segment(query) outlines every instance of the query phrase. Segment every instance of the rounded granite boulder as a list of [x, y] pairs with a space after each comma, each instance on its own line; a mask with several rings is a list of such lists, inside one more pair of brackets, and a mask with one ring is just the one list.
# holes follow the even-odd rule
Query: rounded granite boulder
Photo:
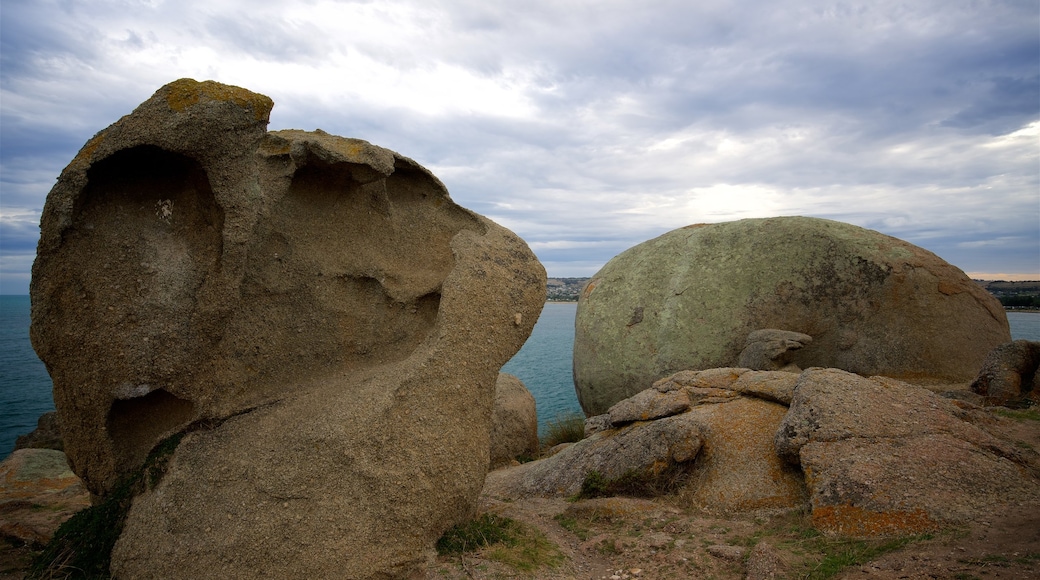
[[648, 387], [656, 380], [679, 371], [735, 366], [749, 333], [762, 329], [778, 329], [811, 335], [813, 341], [790, 356], [799, 368], [833, 367], [864, 375], [883, 375], [913, 382], [966, 382], [973, 379], [988, 351], [1011, 339], [1002, 305], [957, 268], [926, 250], [878, 232], [835, 221], [802, 217], [780, 217], [684, 227], [645, 242], [617, 255], [590, 280], [579, 300], [574, 347], [574, 379], [579, 400], [587, 416], [604, 413], [611, 405]]

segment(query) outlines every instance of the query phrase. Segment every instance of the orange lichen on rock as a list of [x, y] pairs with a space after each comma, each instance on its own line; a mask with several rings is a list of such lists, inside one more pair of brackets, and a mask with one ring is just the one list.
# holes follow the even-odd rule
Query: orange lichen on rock
[[70, 162], [70, 166], [77, 164], [89, 164], [93, 155], [104, 139], [104, 133], [98, 133], [93, 137], [83, 146], [74, 159]]
[[242, 88], [209, 81], [200, 82], [185, 78], [173, 82], [168, 85], [169, 92], [167, 96], [167, 101], [171, 109], [178, 112], [182, 112], [187, 108], [205, 100], [222, 101], [230, 101], [241, 107], [251, 109], [257, 121], [267, 122], [274, 102], [267, 96], [249, 91]]
[[911, 510], [876, 512], [849, 504], [813, 508], [812, 521], [814, 527], [825, 533], [853, 537], [871, 537], [904, 535], [921, 533], [938, 529], [938, 523], [930, 517], [924, 509], [916, 508]]

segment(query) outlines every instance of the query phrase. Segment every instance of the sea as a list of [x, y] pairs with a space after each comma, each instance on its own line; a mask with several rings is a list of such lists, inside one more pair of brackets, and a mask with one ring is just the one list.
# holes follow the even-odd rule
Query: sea
[[[40, 415], [54, 409], [51, 380], [43, 364], [32, 349], [29, 339], [30, 307], [29, 296], [0, 296], [0, 458], [6, 457], [13, 449], [16, 438], [33, 430]], [[544, 432], [548, 423], [581, 412], [574, 389], [572, 371], [572, 350], [574, 338], [574, 321], [577, 305], [572, 302], [546, 303], [529, 339], [516, 355], [501, 370], [521, 378], [535, 398], [540, 431]], [[1040, 341], [1040, 312], [1007, 312], [1012, 338]]]

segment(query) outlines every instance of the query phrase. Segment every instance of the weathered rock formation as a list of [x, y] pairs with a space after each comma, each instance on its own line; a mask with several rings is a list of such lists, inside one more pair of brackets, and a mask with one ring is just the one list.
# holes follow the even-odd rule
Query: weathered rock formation
[[36, 429], [28, 434], [17, 437], [15, 444], [15, 450], [32, 448], [41, 449], [50, 449], [64, 452], [64, 445], [60, 429], [60, 420], [56, 411], [45, 413], [38, 418]]
[[1040, 459], [1035, 451], [1020, 449], [984, 430], [987, 415], [962, 402], [947, 400], [925, 389], [883, 377], [865, 378], [836, 369], [810, 369], [800, 375], [789, 411], [776, 433], [776, 450], [789, 462], [800, 465], [807, 478], [814, 526], [827, 532], [855, 536], [916, 533], [951, 523], [965, 523], [985, 514], [991, 507], [1035, 494], [1040, 487]]
[[797, 507], [808, 500], [814, 525], [824, 532], [855, 537], [916, 533], [981, 517], [996, 506], [1034, 496], [1040, 485], [1040, 454], [994, 435], [994, 416], [967, 402], [947, 399], [921, 387], [882, 377], [868, 379], [837, 369], [812, 368], [799, 374], [730, 368], [680, 372], [611, 407], [606, 414], [588, 419], [591, 435], [546, 459], [489, 473], [484, 495], [503, 500], [534, 496], [569, 496], [578, 493], [593, 471], [601, 481], [647, 480], [667, 476], [680, 502], [718, 512]]
[[926, 250], [874, 231], [824, 219], [786, 217], [692, 226], [676, 230], [635, 246], [615, 257], [590, 280], [578, 303], [574, 352], [574, 377], [579, 400], [587, 416], [597, 415], [656, 380], [679, 371], [735, 366], [749, 334], [760, 329], [782, 329], [812, 336], [812, 342], [792, 354], [789, 361], [803, 369], [814, 366], [839, 368], [864, 375], [885, 375], [909, 381], [970, 382], [990, 349], [1011, 339], [1002, 305], [955, 267]]
[[1026, 396], [1040, 400], [1040, 342], [1023, 340], [1017, 340], [996, 347], [986, 356], [978, 375], [971, 385], [972, 391], [987, 398], [987, 400], [1000, 404]]
[[595, 472], [605, 481], [632, 480], [676, 491], [691, 504], [720, 511], [794, 507], [804, 502], [804, 489], [798, 471], [785, 465], [773, 448], [773, 436], [787, 409], [776, 400], [789, 400], [798, 375], [784, 372], [761, 372], [744, 369], [713, 369], [699, 372], [689, 371], [677, 374], [616, 405], [602, 416], [589, 419], [589, 424], [598, 425], [589, 437], [547, 458], [489, 474], [484, 494], [502, 498], [575, 495], [590, 473]]
[[72, 514], [90, 505], [89, 493], [68, 466], [64, 453], [53, 449], [23, 448], [15, 451], [0, 463], [0, 541], [10, 540], [40, 548], [50, 540], [59, 526]]
[[793, 353], [811, 343], [812, 338], [805, 334], [775, 329], [762, 329], [750, 333], [746, 339], [745, 346], [738, 358], [738, 367], [756, 370], [782, 370], [790, 372], [801, 372], [800, 368], [792, 362]]
[[163, 87], [131, 113], [91, 139], [60, 176], [45, 205], [32, 284], [32, 343], [51, 374], [70, 463], [93, 493], [104, 496], [120, 478], [138, 468], [151, 448], [170, 433], [188, 430], [158, 487], [136, 498], [113, 556], [113, 572], [120, 577], [329, 577], [405, 577], [422, 567], [442, 530], [470, 515], [487, 469], [494, 389], [499, 369], [526, 340], [544, 302], [545, 272], [522, 240], [504, 228], [453, 203], [441, 182], [414, 161], [363, 141], [298, 130], [266, 132], [271, 99], [236, 87], [184, 79]]
[[495, 466], [505, 464], [515, 460], [520, 456], [535, 457], [538, 453], [539, 446], [536, 401], [520, 379], [513, 375], [500, 372], [496, 383], [491, 438], [490, 465]]

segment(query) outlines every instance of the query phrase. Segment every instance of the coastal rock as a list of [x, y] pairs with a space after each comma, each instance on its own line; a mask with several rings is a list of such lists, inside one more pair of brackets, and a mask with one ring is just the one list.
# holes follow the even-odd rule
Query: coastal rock
[[412, 160], [364, 141], [299, 130], [265, 131], [272, 100], [241, 88], [183, 79], [162, 87], [146, 102], [89, 141], [60, 176], [45, 205], [32, 281], [32, 343], [51, 373], [70, 465], [95, 495], [105, 496], [121, 478], [139, 468], [151, 448], [171, 433], [186, 432], [161, 482], [135, 499], [111, 561], [114, 576], [139, 578], [317, 577], [408, 577], [424, 567], [441, 532], [471, 515], [487, 469], [494, 393], [499, 369], [525, 342], [545, 300], [545, 272], [524, 242], [506, 229], [453, 203], [441, 181]]
[[971, 390], [995, 403], [1000, 404], [1025, 396], [1040, 399], [1040, 342], [1024, 340], [1017, 340], [996, 347], [987, 355], [977, 376], [971, 385]]
[[505, 373], [499, 373], [496, 384], [491, 439], [490, 463], [492, 467], [510, 462], [521, 456], [534, 457], [538, 454], [539, 445], [538, 432], [538, 424], [535, 399], [518, 377]]
[[74, 513], [90, 505], [90, 496], [78, 477], [69, 469], [64, 452], [50, 449], [27, 448], [14, 451], [0, 465], [0, 541], [8, 540], [41, 548], [50, 540], [59, 526]]
[[[536, 496], [568, 496], [578, 493], [589, 474], [596, 471], [604, 482], [638, 479], [649, 482], [648, 489], [673, 490], [686, 504], [720, 512], [796, 507], [805, 501], [804, 485], [798, 470], [785, 464], [775, 451], [773, 437], [788, 407], [750, 394], [757, 389], [773, 394], [792, 387], [797, 375], [784, 372], [755, 372], [744, 369], [716, 369], [705, 371], [679, 373], [612, 407], [609, 413], [588, 419], [586, 429], [591, 435], [548, 458], [488, 474], [485, 494], [502, 500]], [[772, 389], [761, 387], [771, 382], [780, 383]], [[738, 389], [746, 389], [749, 395], [743, 397]]]
[[647, 389], [612, 406], [607, 413], [611, 426], [620, 426], [630, 422], [653, 420], [678, 414], [687, 411], [690, 407], [690, 398], [684, 390], [675, 390], [663, 392], [655, 388]]
[[888, 378], [864, 378], [836, 369], [811, 369], [801, 373], [790, 409], [776, 433], [776, 451], [789, 462], [800, 465], [806, 476], [814, 525], [824, 532], [855, 536], [868, 536], [916, 533], [952, 523], [964, 523], [1013, 498], [1035, 495], [1039, 484], [1036, 451], [1019, 449], [987, 432], [968, 410], [925, 389]]
[[762, 329], [783, 329], [811, 336], [813, 341], [790, 355], [790, 361], [800, 368], [821, 367], [839, 368], [864, 375], [885, 375], [909, 381], [956, 383], [972, 380], [989, 350], [1010, 340], [1009, 326], [1000, 303], [960, 270], [922, 248], [871, 230], [828, 220], [800, 217], [783, 217], [684, 227], [638, 245], [616, 256], [589, 281], [580, 298], [575, 322], [574, 375], [579, 401], [587, 416], [596, 416], [655, 381], [683, 370], [702, 370], [736, 365], [749, 333]]
[[808, 335], [795, 332], [773, 329], [762, 329], [750, 333], [746, 340], [744, 349], [738, 357], [738, 366], [749, 369], [770, 371], [777, 370], [785, 370], [791, 372], [797, 372], [801, 370], [792, 361], [793, 352], [801, 349], [810, 343], [813, 339]]
[[502, 499], [529, 497], [573, 496], [581, 491], [583, 482], [590, 473], [597, 472], [605, 482], [633, 476], [640, 479], [653, 480], [661, 476], [676, 477], [671, 471], [681, 471], [691, 466], [701, 447], [700, 427], [689, 413], [646, 422], [635, 423], [620, 429], [599, 432], [561, 450], [550, 457], [488, 473], [483, 494]]
[[718, 403], [698, 405], [689, 412], [698, 417], [704, 443], [697, 465], [679, 493], [685, 504], [702, 508], [712, 512], [737, 512], [793, 508], [804, 504], [806, 496], [803, 478], [799, 470], [785, 464], [778, 455], [774, 446], [773, 436], [788, 410], [786, 406], [752, 397], [739, 396]]
[[15, 450], [28, 448], [49, 449], [60, 451], [64, 451], [64, 446], [60, 428], [60, 420], [56, 411], [45, 413], [38, 418], [36, 429], [28, 434], [17, 437], [15, 444]]

